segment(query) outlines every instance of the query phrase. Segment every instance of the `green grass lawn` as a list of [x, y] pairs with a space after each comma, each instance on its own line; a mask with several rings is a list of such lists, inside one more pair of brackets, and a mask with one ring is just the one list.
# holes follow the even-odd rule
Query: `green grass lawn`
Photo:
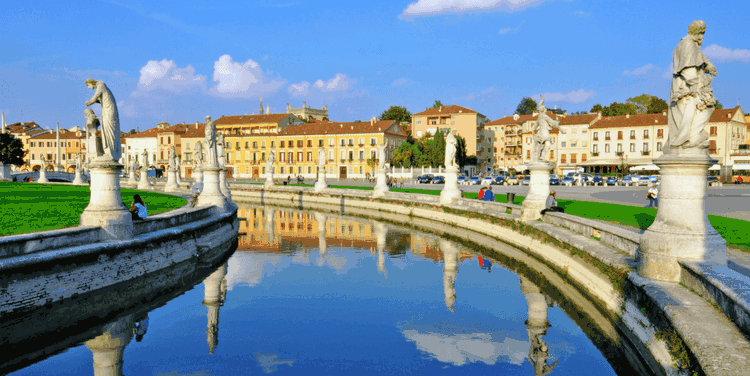
[[[89, 186], [52, 185], [23, 183], [0, 182], [0, 236], [19, 234], [57, 229], [78, 226], [80, 222], [80, 216], [89, 202]], [[187, 201], [182, 198], [158, 193], [128, 189], [121, 189], [122, 200], [129, 209], [134, 194], [139, 194], [147, 206], [149, 215], [160, 214], [184, 206]]]

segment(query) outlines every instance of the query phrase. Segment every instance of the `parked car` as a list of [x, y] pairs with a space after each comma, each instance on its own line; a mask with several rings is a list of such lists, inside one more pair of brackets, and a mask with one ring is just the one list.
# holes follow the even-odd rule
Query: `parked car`
[[617, 177], [611, 176], [606, 178], [608, 179], [606, 180], [608, 185], [613, 185], [617, 183], [618, 181]]
[[503, 176], [495, 176], [493, 179], [493, 180], [492, 184], [499, 185], [504, 183], [505, 177]]
[[587, 173], [583, 173], [582, 175], [581, 173], [581, 178], [584, 183], [592, 183], [593, 181], [593, 177], [592, 175]]
[[417, 179], [417, 182], [421, 184], [427, 184], [431, 183], [432, 179], [434, 179], [434, 175], [430, 174], [424, 174]]
[[445, 182], [445, 180], [443, 176], [435, 176], [431, 182], [431, 184], [444, 184]]
[[481, 180], [480, 184], [482, 185], [486, 185], [488, 186], [492, 184], [494, 178], [490, 176], [486, 176]]
[[625, 184], [633, 183], [633, 176], [629, 175], [624, 175], [621, 181], [624, 185]]
[[560, 183], [560, 179], [558, 175], [554, 174], [552, 175], [550, 175], [549, 184], [552, 185], [559, 185]]
[[714, 181], [718, 181], [718, 177], [716, 176], [707, 176], [707, 182], [709, 182], [709, 183]]
[[462, 185], [466, 183], [467, 177], [462, 175], [460, 176], [458, 176], [457, 183]]
[[566, 185], [569, 184], [574, 184], [574, 178], [572, 174], [569, 174], [562, 179], [562, 184]]
[[525, 176], [527, 177], [524, 177], [521, 183], [523, 185], [529, 185], [530, 183], [530, 176]]
[[603, 179], [601, 175], [602, 174], [597, 173], [595, 174], [594, 174], [591, 181], [594, 185], [601, 184], [603, 183]]
[[653, 175], [649, 176], [649, 183], [654, 184], [658, 184], [659, 182], [659, 177], [656, 175]]
[[509, 185], [516, 185], [518, 184], [518, 180], [517, 175], [513, 175], [513, 176], [506, 177], [506, 181], [507, 181]]
[[480, 182], [480, 180], [478, 176], [472, 176], [474, 177], [470, 177], [467, 181], [466, 184], [471, 185], [478, 185]]

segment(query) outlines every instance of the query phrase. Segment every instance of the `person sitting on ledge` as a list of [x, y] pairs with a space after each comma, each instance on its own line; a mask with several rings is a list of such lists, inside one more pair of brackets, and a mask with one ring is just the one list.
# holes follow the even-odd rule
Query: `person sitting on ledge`
[[494, 202], [496, 201], [495, 196], [492, 190], [492, 188], [490, 185], [485, 192], [483, 198], [484, 201], [490, 201]]
[[547, 211], [551, 211], [560, 212], [564, 213], [564, 209], [558, 206], [556, 205], [558, 205], [556, 201], [556, 193], [553, 189], [548, 197], [545, 204], [546, 209], [542, 210], [541, 213], [543, 216]]
[[197, 203], [199, 195], [201, 194], [200, 190], [199, 190], [195, 192], [190, 203], [191, 204], [191, 208], [195, 207]]
[[132, 215], [132, 220], [142, 220], [147, 218], [147, 208], [145, 204], [139, 195], [135, 194], [133, 197], [133, 203], [131, 204], [130, 211]]

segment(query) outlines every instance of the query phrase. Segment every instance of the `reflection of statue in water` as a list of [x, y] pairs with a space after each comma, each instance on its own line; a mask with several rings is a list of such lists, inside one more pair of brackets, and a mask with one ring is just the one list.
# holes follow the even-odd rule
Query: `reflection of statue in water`
[[673, 79], [671, 89], [668, 121], [669, 125], [668, 139], [663, 150], [665, 154], [669, 154], [675, 149], [680, 148], [684, 149], [695, 148], [705, 149], [709, 146], [708, 135], [704, 129], [717, 103], [711, 87], [712, 76], [717, 76], [717, 70], [713, 65], [703, 54], [700, 49], [702, 44], [706, 26], [703, 21], [693, 21], [688, 28], [688, 34], [678, 44], [673, 53]]
[[550, 374], [559, 361], [559, 359], [551, 365], [546, 364], [549, 357], [549, 350], [542, 336], [546, 335], [547, 330], [550, 326], [547, 319], [547, 314], [548, 308], [553, 306], [553, 302], [549, 297], [542, 293], [539, 287], [524, 277], [520, 277], [521, 286], [521, 290], [527, 300], [528, 308], [528, 318], [526, 322], [527, 331], [530, 342], [529, 360], [534, 370], [535, 376], [542, 376]]
[[226, 279], [227, 269], [227, 263], [226, 262], [204, 280], [204, 300], [202, 304], [208, 308], [207, 319], [208, 320], [206, 332], [207, 336], [207, 343], [209, 347], [209, 354], [213, 354], [218, 344], [219, 308], [223, 306], [226, 299], [227, 283]]
[[552, 138], [550, 132], [552, 128], [559, 128], [559, 121], [551, 119], [546, 113], [547, 109], [544, 105], [544, 100], [542, 96], [539, 107], [539, 114], [537, 120], [531, 128], [533, 143], [530, 163], [539, 162], [545, 163], [549, 162], [546, 158], [552, 145]]
[[101, 121], [102, 131], [103, 157], [107, 160], [117, 162], [122, 156], [120, 133], [119, 117], [115, 98], [104, 82], [88, 78], [85, 82], [88, 88], [96, 90], [94, 95], [85, 103], [87, 107], [95, 103], [100, 103], [102, 110]]
[[136, 319], [134, 331], [136, 342], [141, 342], [141, 341], [147, 332], [148, 328], [149, 321], [148, 314], [145, 314], [144, 316], [137, 320]]
[[444, 163], [446, 168], [456, 168], [457, 140], [453, 133], [453, 130], [449, 130], [448, 134], [446, 137], [445, 155], [445, 159]]
[[444, 290], [444, 302], [447, 308], [452, 312], [455, 310], [454, 305], [456, 299], [455, 282], [457, 275], [458, 250], [456, 249], [455, 245], [448, 241], [440, 238], [439, 243], [439, 249], [443, 252], [444, 266], [443, 274]]

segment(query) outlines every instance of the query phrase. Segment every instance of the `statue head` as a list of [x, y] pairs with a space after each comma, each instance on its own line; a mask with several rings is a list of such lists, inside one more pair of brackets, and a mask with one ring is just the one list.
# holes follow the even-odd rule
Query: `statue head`
[[700, 46], [703, 41], [703, 35], [706, 30], [706, 23], [700, 20], [696, 20], [691, 23], [688, 28], [688, 34], [693, 37], [693, 40]]
[[87, 107], [87, 108], [84, 109], [84, 115], [87, 120], [88, 123], [93, 123], [93, 119], [94, 121], [96, 119], [96, 115], [93, 109]]
[[94, 79], [90, 78], [86, 80], [85, 83], [88, 88], [93, 89], [96, 87], [96, 82], [98, 82]]

